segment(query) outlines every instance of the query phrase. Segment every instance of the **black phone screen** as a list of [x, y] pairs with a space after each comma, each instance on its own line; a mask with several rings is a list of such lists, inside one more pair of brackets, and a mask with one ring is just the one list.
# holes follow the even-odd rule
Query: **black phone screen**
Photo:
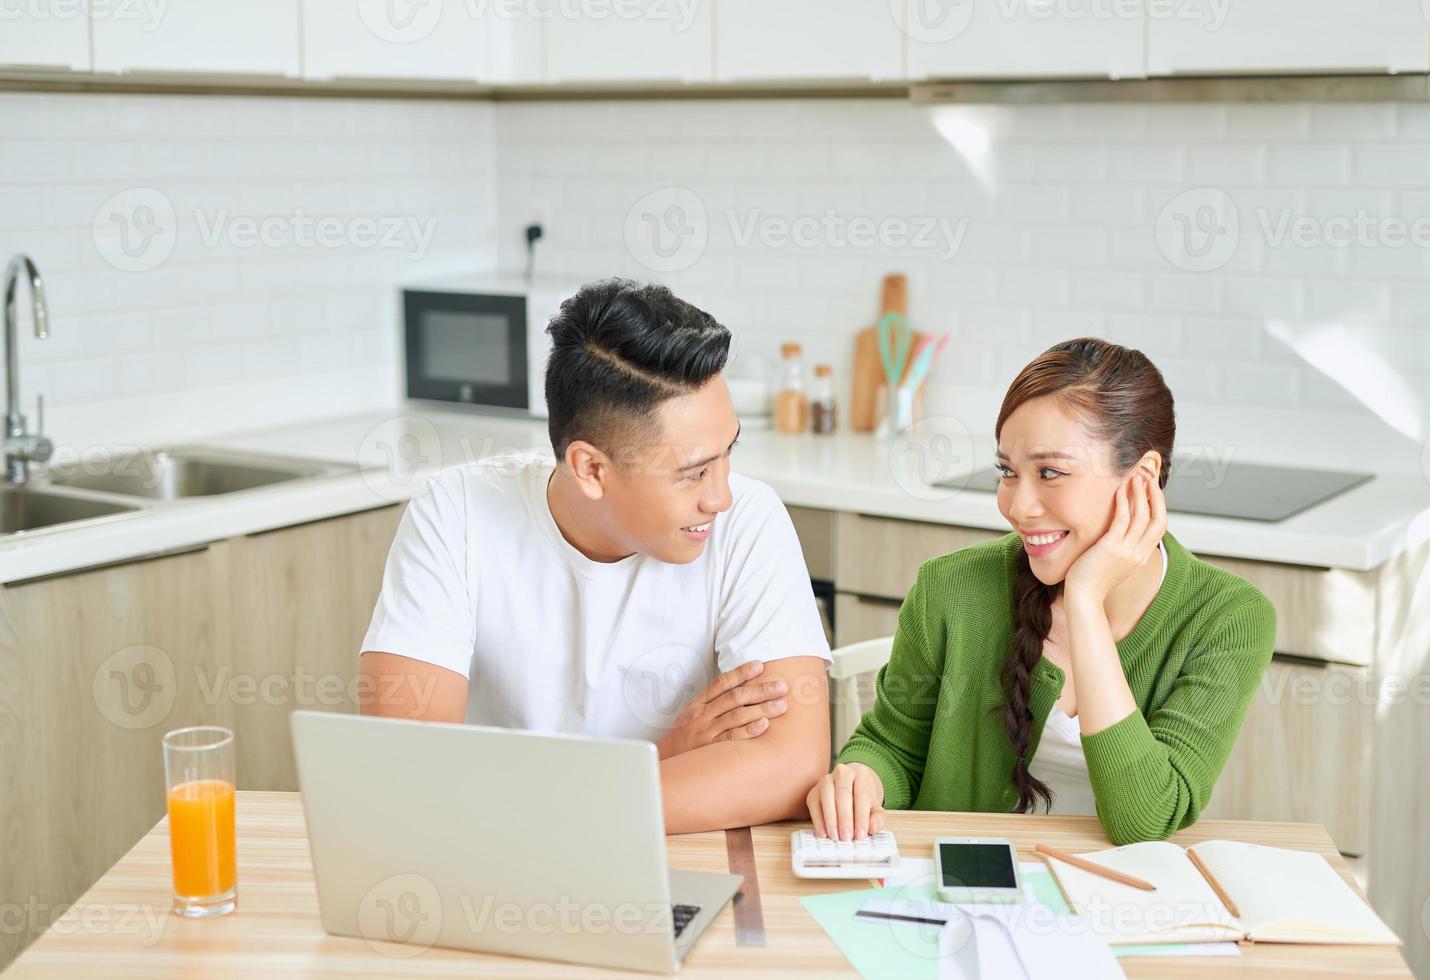
[[1003, 844], [981, 843], [941, 843], [939, 852], [943, 888], [1012, 888], [1016, 886], [1013, 849]]

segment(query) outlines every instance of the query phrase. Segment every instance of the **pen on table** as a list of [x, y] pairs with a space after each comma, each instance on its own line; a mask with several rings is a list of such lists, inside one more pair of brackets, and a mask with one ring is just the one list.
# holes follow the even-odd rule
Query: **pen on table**
[[1238, 907], [1208, 868], [1194, 851], [1189, 848], [1186, 852], [1192, 863], [1203, 876], [1233, 917], [1240, 918]]
[[1145, 891], [1154, 891], [1157, 887], [1149, 882], [1082, 858], [1072, 854], [1052, 848], [1039, 842], [1034, 848], [1038, 853], [1064, 862], [1078, 868]]

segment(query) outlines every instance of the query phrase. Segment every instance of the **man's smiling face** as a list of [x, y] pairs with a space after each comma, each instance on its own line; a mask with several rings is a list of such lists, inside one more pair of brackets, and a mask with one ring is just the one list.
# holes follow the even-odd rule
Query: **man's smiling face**
[[617, 462], [607, 489], [607, 501], [626, 548], [671, 564], [685, 564], [701, 556], [716, 519], [733, 504], [729, 484], [731, 452], [738, 437], [740, 427], [726, 382], [718, 373], [696, 391], [661, 402], [655, 413], [657, 424], [651, 427], [651, 437], [642, 445], [630, 447]]

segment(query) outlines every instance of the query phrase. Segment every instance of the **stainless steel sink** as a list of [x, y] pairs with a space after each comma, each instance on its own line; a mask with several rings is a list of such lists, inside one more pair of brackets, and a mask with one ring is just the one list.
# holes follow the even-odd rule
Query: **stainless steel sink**
[[155, 500], [169, 500], [225, 494], [352, 471], [356, 467], [258, 454], [192, 447], [177, 447], [141, 450], [94, 460], [69, 461], [51, 466], [47, 481], [56, 486]]
[[0, 487], [0, 534], [9, 534], [138, 510], [138, 505], [73, 496], [24, 487]]

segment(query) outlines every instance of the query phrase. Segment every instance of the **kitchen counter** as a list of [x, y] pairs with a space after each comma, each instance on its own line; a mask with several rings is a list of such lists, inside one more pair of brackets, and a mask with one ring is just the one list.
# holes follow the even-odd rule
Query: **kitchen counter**
[[[405, 407], [386, 413], [367, 413], [255, 431], [230, 433], [203, 440], [202, 445], [278, 453], [360, 465], [356, 473], [280, 485], [220, 497], [194, 498], [80, 525], [51, 527], [0, 539], [0, 582], [14, 582], [188, 547], [228, 537], [302, 523], [402, 501], [421, 491], [430, 476], [446, 467], [503, 452], [548, 447], [544, 421]], [[744, 431], [734, 457], [734, 470], [770, 484], [786, 504], [1007, 531], [993, 494], [933, 487], [928, 483], [989, 466], [993, 451], [977, 454], [967, 433], [928, 432], [887, 445], [871, 436], [843, 432], [832, 437], [786, 436], [766, 430]], [[1367, 571], [1430, 537], [1430, 482], [1406, 477], [1379, 477], [1281, 522], [1270, 523], [1170, 513], [1169, 528], [1193, 553]]]

